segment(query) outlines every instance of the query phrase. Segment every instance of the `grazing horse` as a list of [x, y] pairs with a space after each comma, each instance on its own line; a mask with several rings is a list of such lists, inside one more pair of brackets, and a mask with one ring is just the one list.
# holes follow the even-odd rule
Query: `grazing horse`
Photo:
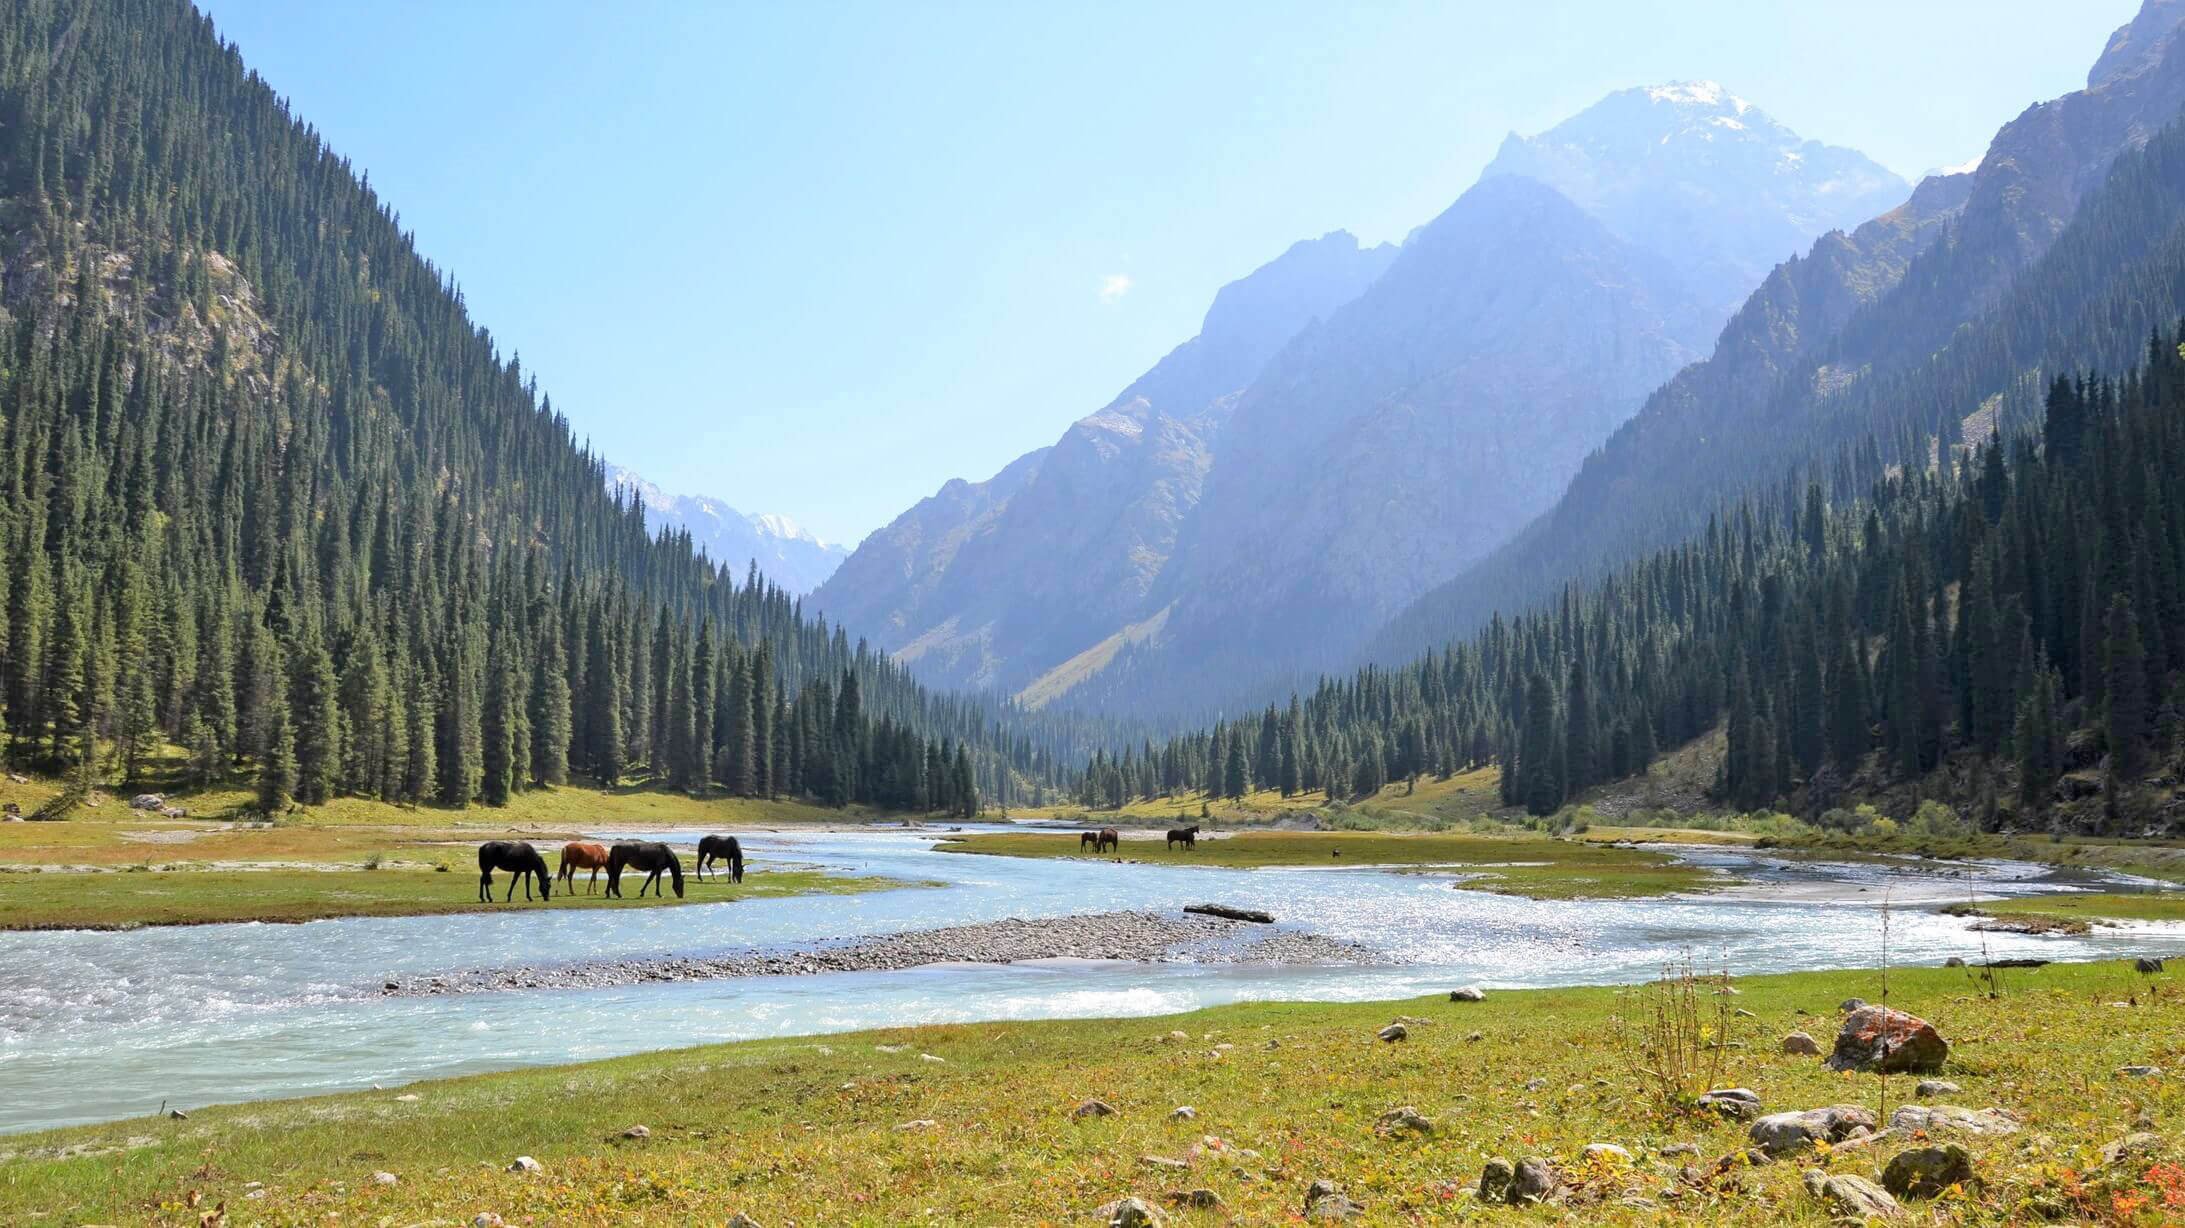
[[592, 871], [586, 894], [591, 894], [596, 888], [599, 872], [608, 866], [608, 850], [605, 845], [594, 842], [569, 842], [560, 850], [557, 880], [573, 890], [573, 874], [581, 868]]
[[1081, 832], [1080, 850], [1090, 844], [1094, 849], [1096, 854], [1119, 846], [1119, 832], [1114, 828], [1110, 827], [1092, 831]]
[[659, 878], [664, 869], [672, 875], [673, 888], [679, 899], [685, 895], [681, 861], [666, 844], [657, 842], [618, 842], [609, 849], [607, 896], [621, 899], [620, 879], [625, 866], [650, 872], [640, 888], [640, 899], [649, 886], [659, 896]]
[[733, 882], [740, 883], [743, 878], [744, 859], [739, 840], [733, 836], [708, 835], [702, 838], [697, 847], [696, 875], [700, 881], [704, 880], [705, 871], [713, 861], [723, 860], [728, 863]]
[[1200, 829], [1196, 824], [1189, 827], [1167, 830], [1167, 846], [1171, 851], [1177, 843], [1181, 842], [1187, 850], [1195, 850], [1195, 842]]
[[531, 878], [536, 877], [541, 901], [550, 899], [551, 879], [545, 860], [530, 843], [517, 841], [492, 841], [480, 845], [478, 856], [480, 874], [478, 900], [491, 903], [491, 878], [495, 869], [511, 872], [512, 876], [505, 902], [512, 901], [517, 879], [523, 880], [527, 900], [531, 899]]

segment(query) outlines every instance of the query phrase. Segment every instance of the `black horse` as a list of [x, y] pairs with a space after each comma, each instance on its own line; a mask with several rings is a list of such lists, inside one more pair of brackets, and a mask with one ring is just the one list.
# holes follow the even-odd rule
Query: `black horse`
[[517, 880], [523, 880], [527, 900], [531, 899], [530, 881], [533, 876], [537, 879], [540, 900], [549, 900], [552, 880], [545, 859], [530, 843], [517, 841], [494, 841], [481, 844], [478, 854], [480, 873], [478, 900], [491, 903], [491, 880], [494, 869], [507, 871], [512, 874], [505, 903], [512, 900]]
[[1172, 850], [1179, 841], [1189, 850], [1195, 850], [1195, 841], [1200, 829], [1196, 824], [1189, 827], [1167, 830], [1167, 847]]
[[673, 888], [679, 899], [685, 895], [681, 861], [666, 844], [655, 842], [618, 842], [609, 851], [607, 897], [622, 898], [619, 883], [624, 868], [629, 867], [650, 872], [640, 888], [640, 899], [649, 886], [659, 896], [659, 877], [664, 870], [672, 875]]
[[733, 836], [710, 835], [701, 838], [697, 847], [696, 877], [703, 882], [706, 869], [713, 861], [722, 860], [728, 863], [733, 882], [740, 883], [743, 879], [744, 859], [739, 840]]

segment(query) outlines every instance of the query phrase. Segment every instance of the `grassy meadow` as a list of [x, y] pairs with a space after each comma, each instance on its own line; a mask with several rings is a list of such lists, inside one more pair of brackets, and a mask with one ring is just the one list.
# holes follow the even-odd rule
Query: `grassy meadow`
[[[1757, 1166], [1744, 1161], [1744, 1126], [1658, 1098], [1641, 1070], [1663, 1064], [1645, 1035], [1657, 988], [1490, 992], [1484, 1003], [1248, 1004], [1158, 1018], [937, 1026], [734, 1044], [301, 1100], [193, 1110], [187, 1120], [144, 1119], [0, 1139], [0, 1223], [193, 1225], [223, 1207], [230, 1223], [460, 1224], [485, 1211], [522, 1225], [717, 1224], [742, 1211], [761, 1224], [1084, 1223], [1090, 1209], [1126, 1194], [1146, 1198], [1180, 1224], [1294, 1222], [1310, 1181], [1333, 1180], [1366, 1209], [1360, 1222], [1829, 1223], [1829, 1212], [1800, 1183], [1807, 1167], [1872, 1177], [1909, 1139]], [[1739, 979], [1735, 998], [1704, 996], [1729, 1031], [1718, 1069], [1693, 1071], [1698, 1082], [1751, 1087], [1770, 1112], [1852, 1102], [1882, 1116], [1913, 1099], [1914, 1076], [1843, 1075], [1779, 1050], [1779, 1037], [1800, 1028], [1829, 1044], [1845, 997], [1882, 998], [1929, 1018], [1952, 1043], [1947, 1103], [2019, 1113], [2024, 1129], [1996, 1137], [1948, 1136], [1968, 1148], [1978, 1180], [1910, 1208], [1921, 1222], [2173, 1224], [2185, 1203], [2185, 1080], [2119, 1076], [2122, 1065], [2185, 1066], [2185, 989], [2174, 972], [2147, 978], [2116, 961], [2009, 971], [1993, 986], [1975, 970], [1848, 971]], [[1554, 1160], [1568, 1189], [1557, 1207], [1530, 1212], [1475, 1206], [1469, 1192], [1491, 1156]], [[2154, 1131], [2153, 1150], [2110, 1164], [2103, 1146], [2141, 1129]], [[1430, 1133], [1388, 1133], [1379, 1117], [1404, 1105], [1432, 1120]], [[1583, 1157], [1594, 1142], [1619, 1144], [1632, 1159]], [[1384, 1044], [1376, 1031], [1402, 1017], [1409, 1039]], [[1073, 1115], [1093, 1098], [1114, 1107], [1112, 1116]], [[1199, 1209], [1172, 1200], [1200, 1189], [1216, 1202]], [[541, 1172], [507, 1172], [517, 1155], [535, 1157]]]
[[954, 838], [938, 845], [942, 852], [1238, 868], [1351, 866], [1428, 867], [1465, 873], [1467, 888], [1542, 898], [1634, 897], [1700, 890], [1728, 881], [1663, 853], [1530, 835], [1472, 835], [1366, 832], [1244, 831], [1226, 835], [1202, 836], [1195, 848], [1171, 847], [1163, 839], [1125, 838], [1115, 850], [1099, 855], [1082, 851], [1077, 833], [975, 833]]

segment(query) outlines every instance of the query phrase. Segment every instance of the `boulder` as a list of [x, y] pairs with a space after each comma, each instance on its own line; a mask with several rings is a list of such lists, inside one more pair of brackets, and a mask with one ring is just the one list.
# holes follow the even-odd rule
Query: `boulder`
[[1075, 1118], [1104, 1117], [1114, 1115], [1117, 1111], [1113, 1106], [1099, 1099], [1091, 1099], [1082, 1103], [1072, 1111], [1071, 1116]]
[[131, 808], [139, 810], [157, 810], [165, 803], [164, 795], [153, 793], [146, 793], [134, 796], [129, 804]]
[[1944, 967], [1949, 968], [1962, 968], [1966, 966], [1966, 962], [1962, 957], [1956, 956], [1951, 956], [1944, 962]]
[[1750, 1128], [1749, 1137], [1758, 1149], [1772, 1159], [1811, 1150], [1817, 1142], [1839, 1143], [1857, 1132], [1873, 1130], [1877, 1124], [1874, 1116], [1858, 1106], [1841, 1104], [1797, 1112], [1784, 1112], [1761, 1117]]
[[1882, 1186], [1897, 1198], [1933, 1198], [1949, 1188], [1972, 1180], [1974, 1174], [1969, 1155], [1963, 1147], [1953, 1143], [1941, 1146], [1916, 1147], [1899, 1153], [1890, 1160], [1883, 1173]]
[[1701, 1095], [1697, 1102], [1701, 1107], [1711, 1109], [1730, 1120], [1751, 1120], [1759, 1117], [1762, 1105], [1758, 1096], [1747, 1088], [1725, 1088], [1712, 1090]]
[[1932, 1073], [1938, 1071], [1948, 1056], [1948, 1044], [1930, 1024], [1916, 1016], [1887, 1007], [1865, 1006], [1851, 1012], [1843, 1023], [1827, 1065], [1834, 1070], [1891, 1073]]
[[1961, 1087], [1955, 1083], [1947, 1080], [1932, 1079], [1920, 1081], [1916, 1086], [1914, 1093], [1916, 1097], [1924, 1099], [1947, 1094], [1953, 1094], [1962, 1091]]
[[1476, 985], [1468, 985], [1452, 990], [1449, 995], [1449, 1000], [1453, 1002], [1479, 1002], [1484, 1001], [1486, 995], [1484, 990]]
[[1846, 1014], [1865, 1008], [1867, 1004], [1864, 999], [1853, 997], [1839, 1004], [1839, 1011]]
[[1303, 1213], [1306, 1219], [1314, 1221], [1346, 1220], [1363, 1214], [1364, 1206], [1350, 1199], [1340, 1186], [1326, 1179], [1316, 1179], [1309, 1186], [1303, 1203]]
[[1951, 1105], [1917, 1106], [1907, 1105], [1895, 1110], [1890, 1119], [1890, 1127], [1907, 1132], [1923, 1131], [1931, 1135], [1946, 1133], [1959, 1133], [1982, 1136], [2016, 1133], [2020, 1128], [2020, 1122], [2008, 1111], [1996, 1108], [1973, 1110]]
[[1477, 1201], [1490, 1204], [1505, 1204], [1514, 1201], [1515, 1166], [1508, 1160], [1497, 1157], [1488, 1159], [1485, 1165], [1477, 1189]]
[[1804, 1185], [1813, 1196], [1822, 1201], [1833, 1215], [1862, 1221], [1871, 1218], [1893, 1220], [1901, 1217], [1902, 1209], [1890, 1194], [1867, 1179], [1849, 1174], [1828, 1175], [1817, 1168], [1804, 1173]]
[[1559, 1174], [1551, 1162], [1543, 1158], [1534, 1157], [1521, 1160], [1517, 1163], [1512, 1190], [1512, 1202], [1525, 1203], [1546, 1201], [1560, 1190], [1562, 1185]]
[[1111, 1228], [1161, 1228], [1167, 1222], [1163, 1214], [1150, 1204], [1136, 1197], [1125, 1197], [1103, 1205], [1095, 1210], [1095, 1216]]
[[1802, 1031], [1792, 1031], [1783, 1037], [1780, 1043], [1781, 1052], [1792, 1055], [1807, 1056], [1818, 1056], [1821, 1051], [1817, 1042], [1809, 1033]]
[[2135, 959], [2135, 970], [2142, 973], [2150, 974], [2162, 972], [2165, 966], [2163, 959], [2158, 957], [2148, 957], [2144, 956]]
[[2149, 1131], [2137, 1131], [2104, 1145], [2101, 1152], [2105, 1165], [2113, 1167], [2128, 1162], [2134, 1162], [2160, 1152], [2164, 1146], [2162, 1135]]
[[1435, 1131], [1435, 1122], [1418, 1111], [1415, 1107], [1407, 1105], [1390, 1109], [1379, 1116], [1376, 1123], [1376, 1132], [1385, 1136], [1407, 1134], [1430, 1135]]
[[1385, 1042], [1392, 1043], [1403, 1041], [1408, 1037], [1408, 1029], [1406, 1025], [1399, 1023], [1394, 1023], [1376, 1033], [1379, 1039]]

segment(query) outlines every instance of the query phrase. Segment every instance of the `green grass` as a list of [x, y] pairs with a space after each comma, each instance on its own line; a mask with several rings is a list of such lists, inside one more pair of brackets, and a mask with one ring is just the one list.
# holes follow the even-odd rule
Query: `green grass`
[[[223, 1202], [231, 1223], [453, 1224], [489, 1210], [516, 1224], [716, 1224], [743, 1210], [764, 1224], [1073, 1223], [1114, 1197], [1209, 1188], [1224, 1208], [1171, 1213], [1179, 1225], [1294, 1222], [1308, 1182], [1331, 1179], [1368, 1207], [1366, 1222], [1828, 1223], [1799, 1180], [1809, 1165], [1872, 1178], [1902, 1143], [1684, 1179], [1679, 1169], [1742, 1153], [1742, 1125], [1661, 1108], [1643, 1091], [1632, 990], [1493, 992], [1485, 1003], [1253, 1004], [1166, 1018], [941, 1026], [737, 1044], [303, 1100], [194, 1110], [185, 1122], [157, 1118], [0, 1139], [0, 1223], [33, 1226], [102, 1222], [189, 1225]], [[1930, 1018], [1955, 1047], [1945, 1075], [1965, 1087], [1950, 1103], [2011, 1109], [2027, 1119], [2019, 1135], [1966, 1139], [1981, 1184], [1912, 1211], [1948, 1223], [2163, 1222], [2164, 1181], [2183, 1200], [2185, 1173], [2145, 1161], [2105, 1168], [2098, 1150], [2144, 1115], [2163, 1135], [2161, 1161], [2184, 1159], [2185, 1079], [2119, 1079], [2120, 1064], [2185, 1065], [2178, 973], [2143, 978], [2115, 961], [2009, 973], [1998, 1001], [1969, 970], [1897, 969], [1886, 977], [1890, 1000]], [[1909, 1100], [1915, 1077], [1840, 1076], [1773, 1043], [1794, 1027], [1827, 1039], [1843, 997], [1880, 998], [1883, 978], [1868, 971], [1742, 979], [1722, 1081], [1755, 1089], [1770, 1111], [1849, 1102], [1880, 1110]], [[1560, 1212], [1484, 1211], [1465, 1198], [1487, 1156], [1554, 1158], [1575, 1189]], [[1374, 1119], [1409, 1104], [1439, 1123], [1428, 1138], [1378, 1138]], [[1583, 1147], [1599, 1140], [1631, 1149], [1636, 1167], [1581, 1162]], [[1397, 1014], [1426, 1019], [1399, 1045], [1373, 1038]], [[1069, 1110], [1095, 1096], [1116, 1107], [1113, 1117], [1074, 1119]], [[535, 1156], [543, 1173], [506, 1173], [517, 1154]], [[1186, 1160], [1188, 1172], [1142, 1165], [1147, 1155]], [[1622, 1206], [1625, 1196], [1657, 1201], [1666, 1215]], [[1698, 1157], [1662, 1156], [1669, 1144], [1696, 1145]]]
[[1152, 863], [1243, 868], [1294, 866], [1324, 867], [1354, 865], [1459, 867], [1478, 875], [1466, 881], [1466, 888], [1541, 898], [1634, 897], [1706, 889], [1726, 880], [1659, 852], [1616, 848], [1550, 838], [1368, 832], [1247, 831], [1215, 838], [1202, 837], [1195, 850], [1170, 848], [1161, 840], [1126, 839], [1117, 851], [1098, 857], [1081, 852], [1078, 834], [972, 834], [938, 845], [942, 851], [1027, 857], [1081, 858], [1090, 862], [1115, 858]]
[[2093, 922], [2116, 920], [2175, 922], [2185, 921], [2185, 893], [2148, 894], [2134, 893], [2086, 893], [2082, 894], [2063, 894], [1982, 902], [1977, 907], [1982, 913], [2000, 918], [2017, 917], [2046, 917]]
[[586, 876], [580, 876], [574, 894], [557, 889], [550, 902], [526, 901], [520, 886], [513, 904], [504, 903], [509, 876], [495, 873], [493, 905], [477, 903], [475, 860], [444, 873], [421, 869], [369, 869], [361, 868], [266, 870], [183, 869], [76, 873], [0, 873], [0, 930], [79, 928], [102, 929], [249, 921], [294, 922], [337, 917], [441, 914], [511, 908], [546, 909], [631, 908], [703, 904], [807, 894], [845, 894], [911, 885], [899, 880], [835, 875], [816, 871], [748, 872], [743, 884], [701, 883], [686, 873], [686, 896], [637, 899], [636, 884], [625, 878], [623, 899], [607, 898], [603, 875], [598, 894], [585, 895]]

